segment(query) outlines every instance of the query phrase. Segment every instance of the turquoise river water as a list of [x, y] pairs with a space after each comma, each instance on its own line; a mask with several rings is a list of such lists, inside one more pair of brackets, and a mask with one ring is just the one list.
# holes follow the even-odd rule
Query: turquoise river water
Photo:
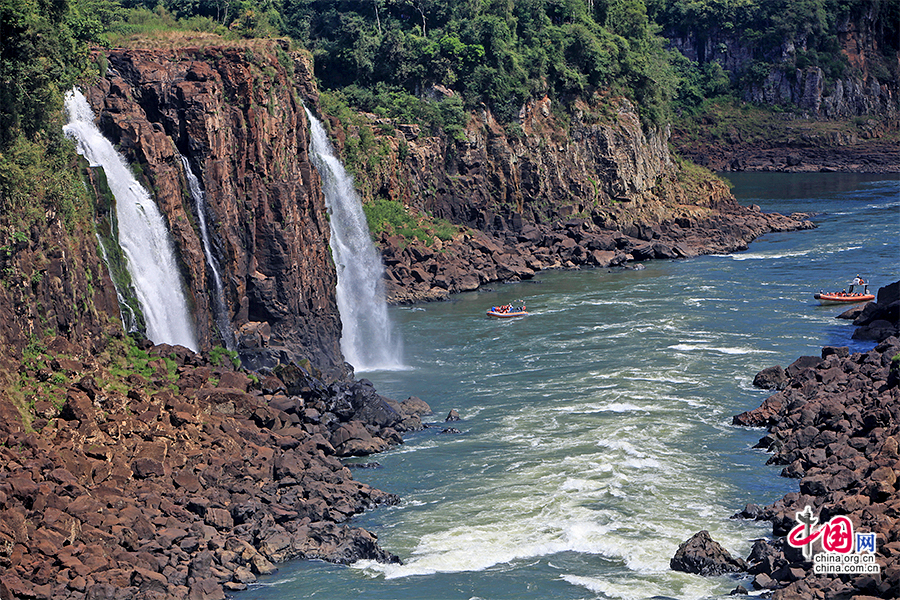
[[[733, 577], [706, 578], [670, 571], [667, 564], [680, 543], [703, 528], [735, 555], [747, 556], [753, 539], [771, 534], [769, 525], [729, 519], [748, 502], [769, 503], [796, 487], [796, 481], [779, 478], [780, 467], [764, 465], [768, 455], [752, 448], [763, 432], [730, 426], [732, 415], [758, 406], [768, 393], [751, 387], [753, 376], [763, 368], [820, 352], [822, 345], [848, 345], [855, 351], [873, 347], [850, 339], [852, 324], [833, 318], [843, 309], [816, 305], [813, 292], [844, 288], [858, 272], [877, 288], [900, 278], [900, 182], [887, 176], [742, 174], [730, 176], [738, 200], [777, 212], [816, 212], [817, 230], [762, 236], [746, 252], [686, 260], [647, 262], [645, 270], [542, 272], [534, 280], [456, 296], [449, 302], [392, 308], [391, 315], [404, 341], [406, 370], [363, 373], [382, 394], [400, 399], [416, 394], [434, 408], [433, 427], [409, 436], [405, 444], [373, 458], [384, 467], [356, 471], [356, 478], [402, 497], [401, 505], [373, 510], [353, 521], [377, 534], [382, 546], [403, 558], [402, 566], [363, 562], [347, 567], [296, 560], [234, 598], [238, 600], [349, 599], [574, 599], [719, 598], [742, 581]], [[484, 316], [488, 306], [525, 299], [531, 315], [506, 322]], [[444, 416], [452, 409], [460, 411], [459, 434], [442, 434]]]

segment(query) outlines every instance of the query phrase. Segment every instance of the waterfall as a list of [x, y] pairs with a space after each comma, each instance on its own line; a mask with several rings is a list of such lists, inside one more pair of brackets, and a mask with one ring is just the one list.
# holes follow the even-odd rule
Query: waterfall
[[306, 109], [311, 125], [311, 158], [321, 178], [329, 217], [331, 232], [330, 246], [337, 271], [337, 301], [342, 324], [341, 348], [345, 358], [356, 370], [394, 370], [403, 368], [400, 343], [394, 334], [387, 310], [383, 284], [384, 270], [380, 255], [373, 243], [359, 197], [354, 188], [353, 181], [336, 156], [321, 123]]
[[119, 243], [125, 256], [138, 300], [146, 322], [148, 338], [156, 343], [179, 344], [195, 351], [199, 348], [187, 303], [173, 245], [162, 213], [150, 195], [135, 178], [124, 158], [115, 149], [111, 142], [104, 137], [94, 123], [94, 115], [86, 99], [80, 91], [74, 89], [66, 93], [65, 104], [68, 122], [63, 128], [65, 133], [76, 141], [79, 152], [92, 164], [103, 168], [116, 201], [116, 211], [119, 233]]
[[191, 194], [193, 200], [201, 234], [201, 238], [205, 257], [211, 273], [214, 287], [213, 306], [215, 320], [222, 339], [227, 349], [234, 350], [236, 345], [225, 300], [224, 287], [218, 262], [212, 253], [212, 249], [206, 219], [207, 206], [204, 192], [197, 177], [192, 172], [189, 161], [186, 157], [180, 156], [183, 165]]
[[[139, 326], [140, 320], [135, 312], [129, 304], [114, 282], [116, 289], [117, 300], [120, 308], [120, 318], [126, 332], [130, 333], [139, 331]], [[109, 265], [110, 261], [105, 245], [99, 234], [95, 234], [104, 264]]]

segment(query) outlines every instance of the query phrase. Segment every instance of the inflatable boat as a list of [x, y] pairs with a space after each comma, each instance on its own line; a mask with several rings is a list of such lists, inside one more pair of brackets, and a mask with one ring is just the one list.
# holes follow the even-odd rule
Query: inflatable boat
[[829, 304], [846, 304], [872, 301], [876, 298], [873, 294], [865, 293], [857, 293], [837, 292], [827, 293], [822, 292], [814, 294], [814, 298], [824, 305]]
[[494, 306], [485, 313], [489, 316], [499, 318], [508, 318], [519, 317], [529, 315], [524, 309], [513, 309], [503, 310], [504, 307]]

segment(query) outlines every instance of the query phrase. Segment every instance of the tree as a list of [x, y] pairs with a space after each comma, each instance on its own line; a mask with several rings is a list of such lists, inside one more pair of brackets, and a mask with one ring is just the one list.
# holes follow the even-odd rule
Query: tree
[[[55, 0], [51, 2], [40, 2], [36, 0], [1, 0], [0, 5], [0, 77], [0, 147], [4, 147], [21, 134], [31, 138], [46, 130], [62, 105], [62, 91], [70, 88], [86, 63], [87, 52], [84, 40], [95, 34], [95, 29], [85, 25], [83, 13], [73, 12], [68, 0]], [[73, 24], [80, 34], [77, 38], [73, 31]]]

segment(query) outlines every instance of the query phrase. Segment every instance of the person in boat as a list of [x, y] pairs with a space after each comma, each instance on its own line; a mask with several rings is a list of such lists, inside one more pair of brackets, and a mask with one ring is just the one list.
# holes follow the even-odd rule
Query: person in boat
[[852, 295], [854, 293], [854, 289], [865, 284], [865, 281], [861, 278], [859, 274], [852, 280], [849, 290]]

